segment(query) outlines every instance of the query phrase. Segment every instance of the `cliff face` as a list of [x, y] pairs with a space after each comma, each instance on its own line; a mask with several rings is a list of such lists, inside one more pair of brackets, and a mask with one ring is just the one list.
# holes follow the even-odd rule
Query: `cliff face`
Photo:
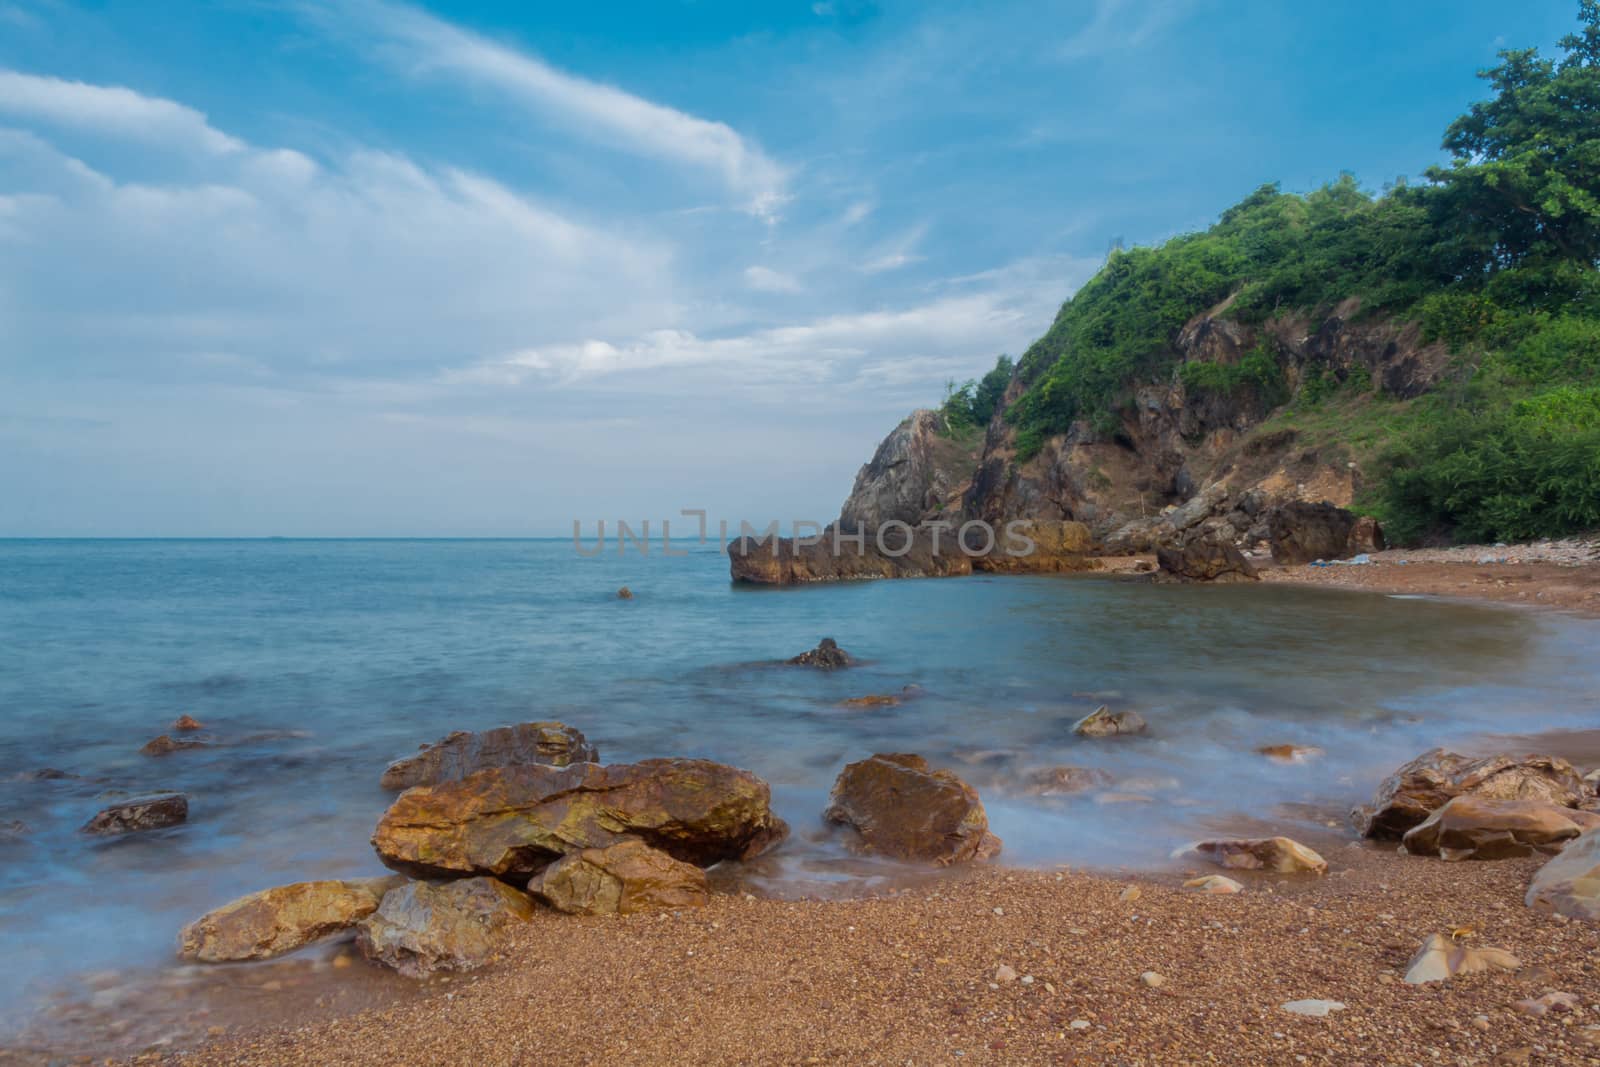
[[[1312, 384], [1412, 398], [1437, 384], [1449, 357], [1443, 347], [1419, 345], [1416, 329], [1379, 321], [1352, 322], [1358, 307], [1351, 301], [1320, 321], [1281, 317], [1258, 329], [1226, 318], [1226, 303], [1188, 322], [1174, 343], [1182, 365], [1170, 377], [1135, 384], [1133, 402], [1114, 433], [1099, 432], [1082, 420], [1023, 462], [1017, 461], [1017, 435], [1003, 413], [1023, 393], [1024, 383], [1014, 379], [979, 448], [965, 452], [943, 437], [938, 414], [920, 411], [898, 426], [859, 475], [841, 514], [846, 523], [894, 518], [906, 522], [981, 519], [996, 526], [1012, 519], [1075, 520], [1086, 524], [1109, 551], [1142, 551], [1204, 533], [1250, 548], [1269, 539], [1268, 512], [1292, 500], [1327, 501], [1346, 508], [1362, 485], [1361, 466], [1344, 447], [1308, 440], [1297, 430], [1278, 425], [1283, 404]], [[1236, 368], [1251, 352], [1269, 352], [1281, 377], [1274, 390], [1192, 388], [1184, 383], [1206, 378], [1183, 370], [1194, 363]]]

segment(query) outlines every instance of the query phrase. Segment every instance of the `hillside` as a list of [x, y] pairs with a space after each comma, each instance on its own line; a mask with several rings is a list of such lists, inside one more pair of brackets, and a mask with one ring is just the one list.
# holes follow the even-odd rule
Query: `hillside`
[[[1198, 527], [1246, 544], [1257, 540], [1266, 506], [1289, 499], [1327, 500], [1377, 515], [1394, 541], [1507, 540], [1559, 535], [1600, 525], [1600, 2], [1583, 0], [1579, 26], [1554, 60], [1529, 49], [1502, 52], [1499, 66], [1481, 73], [1494, 92], [1448, 126], [1442, 142], [1453, 161], [1374, 196], [1348, 176], [1302, 196], [1266, 184], [1226, 211], [1209, 230], [1114, 253], [1014, 365], [1004, 356], [986, 377], [951, 390], [936, 420], [920, 414], [900, 427], [861, 476], [844, 512], [848, 526], [867, 514], [911, 522], [934, 517], [1078, 519], [1112, 546], [1133, 548]], [[894, 485], [897, 470], [915, 478], [916, 486]], [[933, 436], [965, 447], [935, 446]]]

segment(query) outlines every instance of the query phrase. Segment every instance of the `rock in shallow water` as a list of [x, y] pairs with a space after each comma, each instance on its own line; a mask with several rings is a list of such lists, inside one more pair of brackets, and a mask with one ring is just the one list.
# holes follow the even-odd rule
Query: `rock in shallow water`
[[413, 788], [398, 796], [379, 823], [371, 841], [385, 865], [416, 877], [494, 876], [520, 884], [568, 852], [608, 846], [634, 836], [680, 860], [706, 867], [721, 860], [750, 858], [777, 844], [787, 833], [787, 825], [771, 811], [769, 785], [751, 772], [704, 760], [656, 759], [623, 765], [575, 764], [564, 769], [535, 764], [487, 769], [457, 781]]
[[1075, 734], [1086, 737], [1099, 738], [1112, 736], [1141, 734], [1147, 731], [1147, 723], [1136, 711], [1128, 710], [1112, 713], [1107, 705], [1103, 705], [1076, 723], [1072, 729]]
[[89, 819], [80, 832], [107, 836], [167, 827], [184, 823], [188, 813], [188, 800], [184, 794], [172, 792], [133, 797], [108, 806]]
[[384, 878], [310, 881], [271, 888], [245, 896], [208, 913], [182, 929], [178, 949], [181, 958], [202, 962], [218, 962], [269, 959], [289, 952], [350, 928], [376, 910], [385, 894], [405, 883], [403, 878], [393, 876]]
[[1555, 757], [1536, 755], [1514, 757], [1507, 755], [1471, 758], [1436, 748], [1406, 763], [1380, 785], [1373, 805], [1355, 808], [1351, 818], [1357, 830], [1367, 837], [1399, 837], [1428, 818], [1431, 813], [1457, 796], [1469, 794], [1489, 799], [1539, 801], [1565, 807], [1576, 806], [1584, 797], [1583, 781], [1569, 762]]
[[1536, 872], [1526, 893], [1525, 902], [1530, 907], [1588, 921], [1600, 921], [1600, 830], [1590, 830], [1568, 844], [1560, 855], [1547, 862]]
[[708, 899], [707, 876], [701, 868], [675, 859], [637, 839], [627, 839], [605, 848], [571, 853], [544, 869], [529, 885], [530, 892], [554, 909], [573, 914], [627, 914], [644, 911], [704, 906]]
[[836, 779], [824, 817], [827, 822], [848, 826], [855, 834], [857, 844], [862, 850], [900, 859], [929, 862], [942, 866], [992, 858], [1000, 852], [1001, 841], [988, 831], [987, 815], [976, 791], [949, 770], [931, 771], [925, 758], [910, 754], [876, 754], [868, 759], [847, 765]]
[[381, 782], [383, 788], [395, 790], [456, 780], [485, 768], [526, 764], [543, 764], [560, 767], [583, 762], [599, 762], [598, 751], [581, 732], [560, 722], [549, 721], [524, 723], [477, 732], [455, 731], [416, 754], [394, 762], [385, 770]]
[[823, 637], [816, 648], [792, 657], [785, 662], [790, 665], [805, 666], [831, 670], [851, 666], [854, 662], [853, 658], [839, 646], [832, 637]]
[[1326, 874], [1328, 867], [1326, 860], [1313, 850], [1289, 838], [1280, 836], [1271, 838], [1204, 841], [1194, 846], [1194, 850], [1221, 866], [1231, 869], [1262, 870], [1278, 873], [1299, 873]]
[[211, 747], [208, 742], [196, 740], [177, 740], [168, 735], [163, 734], [146, 743], [140, 750], [141, 754], [148, 756], [163, 756], [177, 751], [197, 749]]
[[496, 879], [479, 877], [441, 883], [409, 882], [385, 895], [377, 910], [359, 923], [357, 938], [360, 949], [369, 958], [389, 966], [409, 977], [422, 978], [438, 970], [469, 971], [490, 961], [509, 930], [532, 917], [534, 906], [529, 896]]
[[1532, 855], [1535, 851], [1554, 852], [1589, 828], [1600, 826], [1600, 815], [1535, 801], [1493, 800], [1470, 794], [1455, 797], [1405, 834], [1402, 842], [1407, 853], [1418, 855], [1438, 855], [1447, 860], [1494, 860]]

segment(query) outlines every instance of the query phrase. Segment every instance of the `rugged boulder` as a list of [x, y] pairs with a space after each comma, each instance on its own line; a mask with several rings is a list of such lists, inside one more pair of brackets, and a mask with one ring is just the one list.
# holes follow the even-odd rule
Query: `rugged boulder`
[[204, 728], [203, 724], [188, 714], [185, 714], [176, 719], [172, 726], [172, 730], [180, 732], [188, 732], [200, 730]]
[[295, 883], [250, 894], [203, 915], [180, 931], [179, 956], [185, 959], [202, 962], [221, 962], [268, 959], [288, 953], [331, 935], [349, 930], [377, 909], [385, 894], [403, 884], [404, 879], [395, 876], [349, 881], [329, 880]]
[[901, 859], [933, 863], [942, 866], [992, 858], [1000, 851], [1001, 841], [988, 831], [987, 815], [976, 791], [949, 770], [932, 771], [924, 757], [908, 754], [879, 754], [846, 766], [835, 781], [824, 818], [827, 822], [847, 826], [854, 832], [857, 845], [864, 851]]
[[1585, 797], [1582, 779], [1570, 763], [1559, 758], [1537, 755], [1514, 757], [1505, 754], [1475, 759], [1435, 748], [1404, 765], [1381, 784], [1372, 805], [1359, 807], [1351, 813], [1355, 828], [1366, 837], [1399, 837], [1456, 796], [1469, 794], [1487, 799], [1538, 801], [1564, 807], [1574, 807]]
[[378, 908], [358, 925], [357, 944], [368, 958], [387, 965], [409, 977], [421, 978], [439, 970], [469, 971], [490, 961], [509, 931], [532, 916], [535, 906], [527, 895], [496, 879], [479, 877], [441, 883], [409, 882], [385, 895]]
[[768, 784], [750, 772], [705, 760], [657, 759], [624, 765], [575, 764], [562, 768], [531, 764], [485, 769], [457, 781], [413, 788], [401, 794], [382, 817], [371, 841], [385, 865], [418, 878], [486, 875], [521, 884], [567, 852], [606, 847], [632, 835], [680, 860], [703, 866], [757, 855], [784, 839], [788, 826], [772, 812]]
[[188, 801], [185, 794], [170, 792], [128, 798], [106, 807], [89, 819], [81, 828], [81, 832], [107, 836], [167, 827], [185, 823], [188, 812]]
[[1527, 906], [1564, 915], [1570, 918], [1600, 922], [1600, 830], [1590, 830], [1566, 845], [1561, 854], [1545, 863], [1534, 875], [1525, 898]]
[[1183, 884], [1184, 888], [1197, 892], [1209, 895], [1230, 895], [1242, 892], [1244, 888], [1242, 884], [1230, 878], [1220, 875], [1207, 875], [1187, 880]]
[[[1094, 541], [1088, 526], [1076, 521], [1032, 519], [1011, 521], [994, 531], [994, 544], [985, 552], [979, 552], [972, 557], [972, 569], [982, 572], [1019, 574], [1024, 573], [1067, 573], [1097, 569], [1101, 564], [1093, 557]], [[976, 533], [972, 533], [965, 546], [975, 552], [988, 543]]]
[[1600, 815], [1538, 801], [1488, 799], [1472, 794], [1455, 797], [1402, 836], [1406, 852], [1417, 855], [1437, 855], [1446, 860], [1491, 860], [1527, 856], [1537, 852], [1554, 853], [1589, 827], [1600, 826]]
[[1231, 582], [1257, 580], [1259, 576], [1255, 568], [1234, 545], [1217, 539], [1196, 537], [1179, 546], [1163, 546], [1157, 548], [1157, 560], [1160, 576], [1170, 580], [1186, 581]]
[[598, 752], [581, 732], [560, 722], [549, 721], [524, 723], [480, 732], [455, 731], [412, 756], [393, 762], [384, 772], [381, 782], [383, 788], [394, 790], [455, 780], [485, 768], [523, 764], [543, 764], [561, 766], [584, 762], [599, 762]]
[[909, 531], [896, 525], [860, 533], [860, 539], [836, 526], [827, 528], [814, 543], [806, 539], [743, 537], [727, 545], [732, 581], [759, 584], [784, 585], [860, 579], [953, 576], [971, 574], [973, 560], [961, 551], [952, 533], [920, 526]]
[[1108, 706], [1103, 705], [1073, 725], [1073, 732], [1080, 736], [1095, 738], [1146, 733], [1147, 723], [1136, 711], [1128, 710], [1111, 712]]
[[1323, 876], [1328, 870], [1328, 863], [1315, 851], [1291, 839], [1282, 836], [1270, 838], [1218, 840], [1203, 842], [1193, 846], [1195, 851], [1227, 869], [1262, 870], [1277, 873], [1310, 873]]
[[572, 914], [629, 914], [634, 912], [703, 906], [708, 898], [707, 877], [701, 868], [675, 859], [635, 838], [625, 839], [605, 848], [587, 849], [566, 855], [541, 872], [529, 885], [530, 892], [554, 909]]
[[148, 756], [164, 756], [177, 751], [197, 749], [211, 747], [208, 742], [197, 740], [182, 740], [174, 739], [169, 735], [163, 734], [146, 743], [140, 750], [141, 754]]
[[1289, 501], [1272, 510], [1268, 516], [1271, 550], [1274, 561], [1284, 564], [1304, 564], [1320, 559], [1347, 559], [1356, 553], [1351, 540], [1359, 518], [1352, 512], [1327, 502]]
[[839, 647], [836, 641], [830, 637], [823, 637], [816, 648], [797, 655], [785, 661], [789, 665], [813, 667], [828, 670], [844, 668], [852, 665], [855, 661], [846, 651]]
[[875, 531], [886, 522], [896, 521], [915, 526], [927, 512], [940, 510], [945, 502], [958, 498], [973, 473], [981, 438], [958, 439], [951, 434], [942, 413], [922, 408], [903, 420], [880, 444], [871, 460], [860, 469], [839, 517], [843, 529]]

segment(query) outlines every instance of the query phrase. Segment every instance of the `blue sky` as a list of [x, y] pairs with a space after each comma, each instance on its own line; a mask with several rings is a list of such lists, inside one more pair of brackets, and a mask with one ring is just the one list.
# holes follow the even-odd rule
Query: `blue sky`
[[1568, 1], [1302, 5], [1250, 0], [1092, 0], [1058, 4], [804, 2], [587, 4], [261, 0], [160, 3], [0, 0], [0, 535], [507, 535], [568, 532], [572, 519], [661, 518], [695, 506], [735, 521], [831, 517], [878, 439], [909, 409], [938, 401], [944, 380], [980, 374], [999, 352], [1019, 353], [1116, 242], [1147, 243], [1202, 226], [1265, 180], [1302, 191], [1349, 169], [1373, 189], [1438, 161], [1442, 128], [1484, 89], [1474, 76], [1504, 46], [1552, 47], [1575, 19]]

